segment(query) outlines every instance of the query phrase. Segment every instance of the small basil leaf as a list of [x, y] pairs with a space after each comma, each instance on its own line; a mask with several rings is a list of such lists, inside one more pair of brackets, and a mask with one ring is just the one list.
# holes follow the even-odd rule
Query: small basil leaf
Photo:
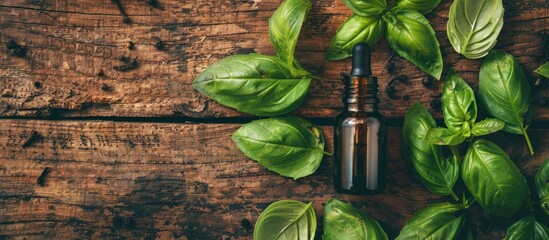
[[305, 240], [313, 240], [315, 235], [317, 221], [315, 213], [311, 203], [307, 204], [292, 200], [280, 200], [268, 206], [260, 215], [255, 225], [253, 236], [254, 240], [278, 240], [282, 239]]
[[421, 104], [416, 102], [406, 113], [402, 130], [403, 151], [403, 155], [410, 164], [421, 182], [432, 192], [439, 195], [451, 195], [455, 198], [457, 198], [452, 189], [459, 175], [459, 166], [456, 159], [452, 157], [450, 162], [444, 155], [441, 147], [436, 145], [430, 144], [424, 140], [427, 133], [430, 129], [437, 127], [435, 121], [431, 115]]
[[379, 17], [373, 16], [361, 16], [355, 14], [347, 19], [338, 29], [335, 36], [334, 36], [326, 54], [327, 60], [340, 60], [351, 56], [353, 46], [360, 42], [364, 42], [371, 46], [378, 41], [378, 40], [383, 33], [385, 26], [384, 22]]
[[512, 216], [522, 208], [529, 196], [529, 189], [525, 179], [520, 172], [514, 163], [510, 160], [508, 155], [495, 144], [486, 140], [480, 139], [471, 144], [465, 156], [462, 172], [462, 178], [464, 183], [475, 199], [485, 210], [496, 215], [504, 217], [508, 217]]
[[396, 240], [419, 239], [417, 240], [432, 239], [441, 239], [450, 240], [457, 239], [464, 224], [465, 220], [465, 216], [461, 212], [464, 208], [460, 205], [445, 203], [440, 203], [436, 204], [432, 204], [414, 214], [414, 215], [411, 219], [407, 221]]
[[485, 58], [481, 66], [479, 76], [479, 96], [487, 111], [494, 117], [505, 122], [504, 131], [517, 134], [523, 134], [525, 138], [531, 154], [533, 154], [533, 150], [524, 125], [528, 124], [525, 118], [528, 114], [530, 107], [531, 90], [521, 66], [513, 56], [500, 50], [494, 50]]
[[431, 12], [440, 2], [440, 0], [397, 0], [397, 6], [405, 8], [413, 9], [423, 14], [425, 14]]
[[549, 62], [544, 63], [542, 66], [541, 66], [535, 70], [535, 72], [546, 78], [549, 78]]
[[472, 1], [464, 0], [455, 0], [450, 8], [447, 26], [447, 33], [449, 40], [456, 52], [463, 54], [466, 58], [473, 59], [477, 59], [486, 56], [495, 44], [503, 25], [504, 10], [502, 0], [476, 0]]
[[481, 136], [496, 132], [504, 128], [505, 124], [503, 121], [497, 119], [487, 118], [486, 119], [482, 121], [477, 123], [473, 126], [472, 131], [473, 135], [477, 136]]
[[446, 128], [431, 128], [427, 133], [425, 137], [425, 141], [432, 144], [441, 145], [457, 145], [463, 142], [465, 139], [461, 132], [453, 132], [450, 130]]
[[275, 57], [257, 54], [252, 54], [248, 55], [234, 55], [223, 59], [205, 69], [193, 82], [193, 87], [200, 92], [223, 105], [235, 108], [241, 112], [254, 114], [262, 116], [268, 116], [281, 115], [290, 112], [298, 107], [303, 102], [311, 82], [311, 78], [294, 78], [283, 62], [279, 59]]
[[375, 220], [368, 215], [360, 212], [350, 205], [341, 201], [334, 199], [330, 199], [327, 203], [325, 208], [323, 220], [323, 240], [361, 240], [365, 239], [372, 240], [386, 240], [388, 239], [387, 235], [376, 220]]
[[319, 129], [303, 119], [296, 117], [279, 117], [275, 118], [256, 120], [242, 126], [233, 134], [232, 138], [242, 152], [247, 156], [257, 161], [262, 166], [283, 176], [290, 177], [296, 179], [310, 175], [318, 168], [323, 157], [325, 144], [323, 135]]
[[471, 135], [471, 127], [468, 122], [463, 122], [461, 130], [461, 135], [465, 137], [470, 137]]
[[393, 50], [395, 50], [398, 54], [438, 80], [442, 75], [443, 62], [440, 49], [439, 44], [434, 31], [430, 25], [428, 20], [420, 13], [415, 10], [397, 7], [395, 7], [390, 11], [383, 15], [383, 19], [387, 22], [387, 29], [386, 34], [387, 40]]
[[[285, 0], [273, 14], [269, 20], [269, 37], [272, 44], [276, 51], [279, 58], [289, 66], [292, 66], [291, 70], [300, 69], [299, 64], [296, 64], [294, 60], [294, 53], [298, 39], [303, 23], [309, 12], [313, 4], [308, 0]], [[298, 76], [295, 73], [294, 76]]]
[[386, 1], [384, 0], [343, 0], [346, 5], [355, 13], [362, 16], [376, 16], [382, 14], [382, 13], [387, 7]]
[[443, 87], [441, 100], [444, 117], [444, 121], [446, 125], [451, 131], [456, 132], [463, 129], [463, 123], [467, 122], [469, 126], [473, 126], [476, 120], [477, 114], [477, 106], [473, 90], [471, 88], [456, 72], [449, 68]]
[[528, 216], [523, 218], [516, 222], [507, 229], [507, 233], [504, 240], [545, 240], [549, 239], [549, 228], [541, 223], [537, 221], [532, 216]]
[[539, 168], [537, 173], [535, 177], [535, 181], [537, 190], [540, 200], [540, 205], [543, 210], [545, 214], [549, 216], [549, 158], [547, 158], [544, 162]]

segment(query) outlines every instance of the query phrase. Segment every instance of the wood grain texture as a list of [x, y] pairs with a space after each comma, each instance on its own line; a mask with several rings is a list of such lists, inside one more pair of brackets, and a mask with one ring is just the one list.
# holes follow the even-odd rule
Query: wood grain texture
[[[389, 128], [387, 189], [383, 194], [372, 196], [337, 195], [332, 188], [332, 159], [326, 156], [317, 172], [311, 176], [297, 180], [282, 177], [261, 167], [255, 162], [242, 155], [229, 137], [240, 125], [206, 124], [139, 123], [96, 121], [76, 121], [0, 120], [0, 238], [31, 239], [87, 239], [91, 238], [142, 239], [251, 239], [254, 225], [260, 213], [272, 202], [283, 199], [293, 199], [306, 202], [312, 201], [320, 223], [326, 201], [332, 197], [348, 202], [377, 219], [393, 239], [406, 221], [416, 211], [433, 202], [452, 200], [431, 194], [421, 185], [401, 158], [400, 128]], [[531, 138], [537, 154], [530, 156], [519, 135], [498, 134], [494, 138], [507, 151], [530, 182], [538, 167], [549, 154], [549, 130], [531, 131]], [[475, 206], [469, 212], [473, 215], [476, 239], [501, 239], [512, 219], [493, 218]], [[332, 151], [332, 127], [322, 127], [327, 139], [326, 151]], [[44, 178], [43, 187], [36, 182], [45, 167], [52, 169]], [[34, 131], [36, 136], [29, 141], [29, 134]]]
[[[125, 25], [117, 8], [110, 0], [86, 1], [8, 0], [0, 4], [0, 116], [86, 117], [105, 116], [149, 117], [181, 116], [196, 118], [237, 117], [243, 114], [222, 106], [200, 94], [192, 88], [191, 81], [206, 67], [224, 57], [234, 54], [258, 53], [273, 54], [268, 38], [268, 19], [281, 1], [277, 0], [223, 0], [217, 1], [201, 0], [189, 1], [159, 0], [160, 8], [149, 7], [142, 1], [121, 1], [132, 22]], [[312, 84], [307, 100], [294, 114], [309, 117], [333, 117], [342, 109], [340, 74], [350, 71], [350, 61], [326, 61], [323, 56], [337, 27], [352, 13], [341, 1], [335, 0], [316, 1], [306, 22], [297, 47], [297, 57], [305, 67], [321, 79]], [[513, 54], [523, 65], [532, 84], [538, 78], [531, 72], [546, 60], [547, 31], [549, 27], [549, 13], [546, 0], [505, 1], [505, 23], [496, 47]], [[393, 58], [394, 72], [388, 73], [386, 66], [392, 52], [383, 38], [373, 49], [373, 73], [380, 78], [381, 111], [388, 118], [401, 118], [414, 101], [419, 101], [428, 106], [432, 99], [440, 95], [441, 83], [437, 82], [427, 89], [420, 83], [425, 74], [400, 57]], [[444, 59], [445, 71], [451, 66], [476, 88], [480, 61], [465, 59], [453, 50], [446, 36], [446, 24], [451, 1], [445, 0], [427, 16], [436, 32]], [[544, 82], [536, 91], [536, 99], [535, 120], [549, 120], [547, 101], [549, 95], [548, 83]], [[388, 81], [401, 73], [409, 77], [407, 83], [397, 86], [396, 100], [387, 97], [386, 88]], [[132, 71], [116, 72], [113, 67], [121, 64], [119, 57], [124, 54], [130, 57], [138, 57], [139, 67]], [[9, 56], [6, 43], [11, 39], [26, 47], [26, 57]], [[128, 41], [135, 43], [136, 50], [128, 50]], [[163, 43], [163, 49], [155, 49], [158, 39]], [[101, 68], [105, 76], [95, 75]]]

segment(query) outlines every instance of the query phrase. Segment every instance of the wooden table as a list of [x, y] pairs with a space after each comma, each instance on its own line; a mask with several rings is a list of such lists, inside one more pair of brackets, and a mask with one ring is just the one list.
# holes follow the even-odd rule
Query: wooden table
[[[9, 0], [0, 2], [0, 210], [0, 239], [85, 239], [89, 238], [152, 239], [251, 239], [255, 222], [262, 210], [275, 200], [290, 199], [313, 203], [318, 219], [322, 219], [323, 207], [329, 198], [344, 200], [377, 219], [393, 239], [414, 212], [430, 203], [452, 200], [431, 194], [419, 182], [401, 156], [400, 129], [405, 112], [415, 100], [421, 102], [440, 120], [442, 115], [436, 103], [440, 97], [441, 81], [425, 88], [421, 83], [424, 73], [391, 52], [385, 39], [378, 42], [373, 52], [373, 71], [380, 79], [381, 112], [390, 119], [387, 188], [383, 194], [374, 196], [353, 196], [336, 194], [332, 187], [331, 157], [325, 157], [318, 171], [311, 176], [295, 181], [270, 172], [244, 156], [229, 138], [241, 124], [256, 118], [224, 107], [200, 94], [192, 88], [191, 81], [207, 66], [228, 55], [255, 52], [273, 54], [268, 38], [268, 19], [281, 0], [199, 0], [189, 1], [159, 0], [159, 7], [150, 7], [143, 1], [121, 1], [132, 23], [126, 24], [114, 3], [108, 0], [88, 1]], [[549, 12], [546, 0], [505, 1], [505, 23], [496, 47], [512, 54], [521, 62], [531, 83], [542, 81], [534, 87], [534, 121], [529, 130], [536, 154], [530, 157], [521, 136], [499, 133], [491, 138], [507, 151], [530, 182], [538, 167], [549, 154], [549, 134], [548, 83], [531, 72], [546, 60], [549, 23]], [[302, 31], [296, 54], [304, 67], [321, 78], [312, 83], [306, 102], [292, 114], [304, 117], [322, 126], [327, 142], [327, 151], [332, 151], [332, 119], [342, 110], [340, 73], [350, 71], [350, 61], [325, 61], [324, 54], [332, 36], [351, 11], [339, 0], [316, 1]], [[451, 66], [476, 89], [480, 60], [468, 60], [454, 52], [446, 36], [446, 24], [451, 1], [445, 0], [428, 16], [439, 40], [446, 69]], [[477, 239], [501, 239], [514, 219], [494, 218], [475, 206], [471, 211]], [[396, 97], [389, 98], [385, 90], [389, 80], [403, 73], [409, 79], [396, 87]], [[114, 70], [123, 55], [139, 62], [138, 69], [122, 72]], [[12, 56], [6, 47], [10, 39], [28, 49], [24, 57]], [[387, 71], [387, 64], [394, 66], [394, 71]], [[135, 49], [129, 50], [129, 41], [134, 43]], [[50, 171], [40, 178], [46, 167]]]

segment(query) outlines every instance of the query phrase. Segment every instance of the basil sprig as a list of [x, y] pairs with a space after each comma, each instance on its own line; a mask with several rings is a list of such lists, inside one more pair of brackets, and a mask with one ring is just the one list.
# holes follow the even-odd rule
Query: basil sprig
[[[402, 131], [403, 137], [403, 154], [420, 180], [432, 193], [446, 196], [448, 191], [458, 201], [457, 194], [462, 195], [462, 203], [441, 205], [436, 207], [430, 206], [414, 215], [408, 222], [397, 239], [472, 239], [472, 232], [466, 221], [457, 219], [464, 216], [461, 212], [467, 210], [471, 204], [477, 203], [489, 213], [502, 217], [513, 217], [524, 209], [534, 211], [533, 202], [529, 201], [530, 190], [524, 176], [507, 154], [495, 144], [480, 137], [503, 129], [512, 133], [521, 132], [525, 134], [523, 125], [528, 119], [530, 90], [520, 65], [512, 56], [501, 51], [492, 51], [485, 59], [480, 71], [479, 95], [488, 110], [495, 118], [487, 118], [477, 123], [477, 105], [473, 90], [457, 73], [450, 69], [445, 80], [442, 91], [442, 105], [445, 127], [438, 127], [431, 115], [421, 104], [415, 103], [406, 114]], [[532, 217], [526, 217], [509, 227], [506, 239], [547, 239], [547, 228]], [[542, 210], [549, 214], [549, 158], [539, 169], [535, 180]], [[464, 162], [460, 160], [459, 144], [468, 144], [464, 157]], [[464, 186], [455, 189], [464, 189], [462, 193], [455, 194], [453, 189], [456, 181], [462, 182]], [[451, 153], [451, 157], [446, 157], [445, 152]], [[442, 151], [447, 146], [450, 151]], [[460, 175], [462, 181], [456, 180]]]
[[277, 116], [291, 112], [301, 105], [308, 90], [311, 80], [311, 74], [300, 66], [294, 56], [294, 52], [302, 25], [312, 6], [311, 0], [285, 0], [274, 13], [269, 22], [269, 38], [276, 51], [277, 56], [269, 56], [257, 54], [231, 56], [223, 59], [205, 69], [193, 82], [193, 87], [200, 92], [223, 105], [234, 108], [241, 112], [263, 116]]
[[352, 49], [355, 44], [359, 42], [364, 42], [371, 46], [377, 42], [381, 34], [385, 33], [387, 40], [392, 48], [400, 55], [436, 79], [440, 79], [443, 67], [443, 62], [438, 41], [433, 30], [428, 21], [422, 14], [430, 12], [433, 8], [437, 6], [440, 0], [400, 0], [396, 2], [396, 6], [388, 8], [385, 0], [345, 0], [346, 5], [353, 10], [354, 14], [341, 25], [333, 38], [326, 55], [328, 60], [339, 60], [351, 56]]

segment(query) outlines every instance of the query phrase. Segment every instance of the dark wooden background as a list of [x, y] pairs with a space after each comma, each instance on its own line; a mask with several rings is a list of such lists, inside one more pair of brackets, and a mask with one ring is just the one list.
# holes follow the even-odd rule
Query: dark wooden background
[[[235, 53], [274, 53], [268, 39], [268, 19], [281, 0], [250, 0], [190, 1], [158, 0], [160, 6], [152, 7], [139, 0], [120, 0], [132, 22], [126, 25], [113, 1], [8, 0], [0, 3], [0, 239], [86, 239], [90, 238], [143, 239], [251, 239], [255, 222], [262, 210], [274, 201], [285, 199], [312, 201], [320, 223], [325, 202], [330, 198], [341, 199], [370, 214], [380, 222], [392, 239], [414, 212], [433, 202], [452, 200], [431, 194], [418, 182], [401, 155], [400, 129], [405, 111], [415, 101], [421, 102], [440, 120], [441, 114], [437, 105], [442, 81], [425, 88], [421, 83], [425, 74], [398, 56], [394, 57], [385, 40], [378, 42], [373, 53], [373, 71], [380, 79], [381, 111], [389, 120], [387, 191], [377, 196], [353, 196], [336, 194], [332, 188], [331, 158], [325, 157], [318, 171], [311, 176], [295, 181], [270, 172], [244, 156], [229, 138], [241, 124], [255, 118], [224, 107], [204, 97], [192, 88], [191, 82], [204, 68], [222, 58]], [[549, 154], [549, 83], [531, 72], [546, 60], [549, 23], [549, 8], [546, 0], [505, 1], [505, 23], [496, 47], [515, 55], [523, 66], [534, 89], [534, 121], [529, 130], [536, 153], [530, 156], [521, 136], [499, 133], [491, 138], [507, 151], [530, 182], [537, 168]], [[332, 36], [351, 11], [339, 0], [316, 1], [302, 31], [296, 54], [305, 67], [321, 79], [313, 82], [306, 103], [293, 113], [321, 125], [327, 139], [327, 151], [332, 151], [332, 119], [342, 108], [340, 74], [350, 70], [350, 61], [325, 61], [324, 55]], [[476, 89], [481, 60], [469, 60], [455, 53], [448, 41], [445, 28], [451, 1], [443, 0], [441, 4], [427, 16], [436, 32], [444, 58], [445, 70], [451, 66]], [[496, 219], [475, 206], [471, 211], [476, 239], [501, 239], [514, 219]], [[122, 55], [132, 58], [138, 57], [139, 68], [124, 72], [115, 71]], [[409, 80], [397, 86], [395, 96], [390, 99], [386, 92], [387, 82], [403, 73]], [[10, 39], [26, 47], [26, 56], [13, 56], [6, 45]], [[129, 40], [135, 44], [135, 50], [127, 49]], [[51, 171], [39, 179], [46, 167]], [[395, 69], [389, 73], [387, 65]]]

